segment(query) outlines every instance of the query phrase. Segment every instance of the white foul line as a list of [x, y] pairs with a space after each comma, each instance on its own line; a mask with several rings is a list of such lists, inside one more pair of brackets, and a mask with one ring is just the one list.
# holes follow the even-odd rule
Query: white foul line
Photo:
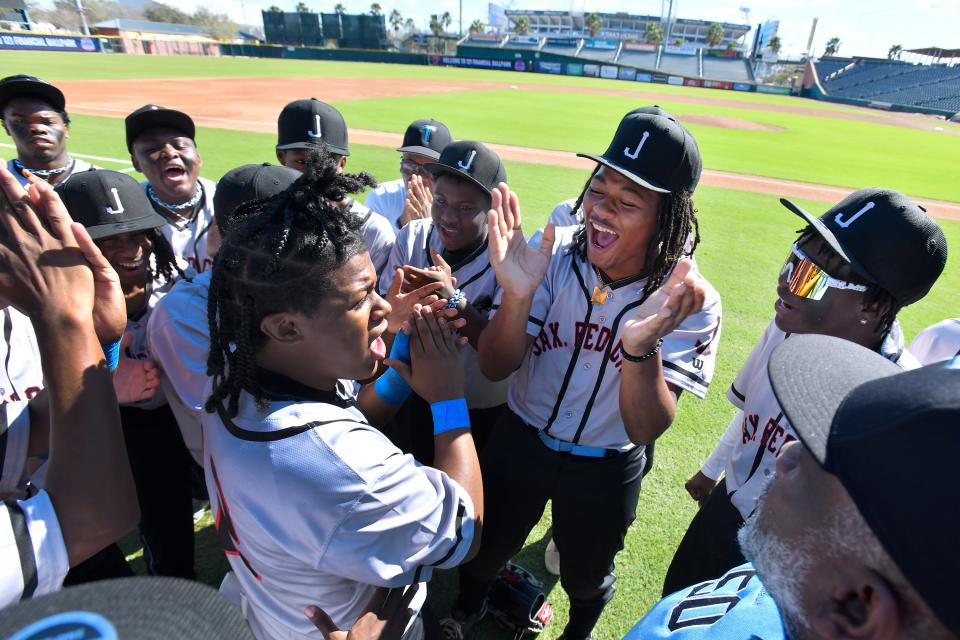
[[[71, 156], [88, 160], [94, 160], [98, 161], [124, 165], [129, 165], [129, 159], [119, 159], [94, 155], [75, 153], [70, 152]], [[0, 147], [15, 149], [15, 145], [6, 143], [0, 143]], [[126, 173], [136, 171], [132, 166], [125, 169], [121, 169], [120, 171]]]

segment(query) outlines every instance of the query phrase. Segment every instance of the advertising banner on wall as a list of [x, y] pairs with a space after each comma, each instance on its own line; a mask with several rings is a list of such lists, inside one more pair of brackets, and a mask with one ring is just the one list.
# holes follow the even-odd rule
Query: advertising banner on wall
[[543, 73], [558, 74], [563, 74], [563, 63], [557, 62], [550, 62], [536, 61], [536, 71]]
[[682, 86], [684, 83], [684, 78], [680, 76], [669, 76], [667, 82], [668, 84], [678, 86]]
[[713, 88], [729, 90], [733, 88], [733, 83], [726, 81], [704, 80], [704, 86], [708, 88]]
[[600, 77], [608, 79], [616, 79], [618, 76], [618, 67], [610, 65], [603, 65], [600, 70]]
[[45, 50], [89, 52], [99, 52], [101, 48], [99, 39], [86, 37], [74, 37], [47, 35], [28, 35], [5, 33], [0, 35], [0, 49]]
[[[437, 56], [430, 56], [430, 64], [437, 66], [448, 66], [474, 68], [496, 69], [505, 70], [516, 70], [521, 71], [526, 70], [526, 64], [521, 60], [502, 60]], [[523, 68], [516, 68], [518, 64]]]
[[687, 78], [683, 81], [685, 86], [691, 86], [700, 87], [704, 86], [704, 82], [699, 79], [695, 79]]
[[620, 67], [618, 73], [618, 78], [622, 80], [627, 80], [632, 81], [636, 79], [637, 73], [636, 69], [631, 67]]
[[593, 64], [583, 64], [583, 76], [598, 77], [600, 73], [600, 69], [599, 65]]
[[581, 63], [568, 63], [566, 66], [566, 74], [572, 76], [584, 76], [584, 65]]

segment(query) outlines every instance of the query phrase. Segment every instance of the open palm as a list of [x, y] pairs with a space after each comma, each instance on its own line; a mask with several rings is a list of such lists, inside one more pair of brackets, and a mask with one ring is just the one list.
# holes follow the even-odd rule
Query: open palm
[[655, 345], [656, 341], [673, 331], [686, 317], [701, 310], [704, 302], [704, 290], [696, 275], [692, 273], [693, 263], [691, 259], [681, 259], [676, 266], [667, 281], [641, 304], [633, 315], [625, 321], [621, 335], [624, 347], [629, 352], [635, 355], [649, 352]]
[[531, 248], [524, 239], [521, 224], [521, 218], [518, 200], [516, 194], [510, 191], [505, 183], [501, 183], [492, 193], [491, 209], [488, 213], [488, 236], [489, 260], [496, 274], [498, 282], [505, 292], [515, 295], [532, 295], [545, 277], [550, 260], [555, 239], [554, 226], [549, 223], [544, 230], [539, 249]]

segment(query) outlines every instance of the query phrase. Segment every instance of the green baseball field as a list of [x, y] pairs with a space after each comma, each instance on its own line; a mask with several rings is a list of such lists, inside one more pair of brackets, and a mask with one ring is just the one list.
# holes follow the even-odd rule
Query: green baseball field
[[[147, 101], [183, 109], [196, 118], [204, 176], [215, 181], [232, 166], [274, 160], [276, 115], [288, 100], [313, 96], [333, 103], [344, 115], [351, 130], [350, 169], [368, 171], [383, 181], [399, 177], [399, 155], [394, 150], [407, 123], [431, 116], [448, 124], [455, 137], [493, 143], [506, 161], [510, 185], [519, 194], [527, 234], [542, 226], [556, 202], [577, 196], [591, 168], [569, 152], [603, 152], [623, 114], [637, 106], [656, 103], [676, 114], [699, 141], [706, 171], [695, 196], [703, 241], [697, 253], [700, 269], [722, 294], [724, 315], [716, 372], [706, 401], [683, 394], [677, 420], [657, 444], [655, 467], [644, 484], [636, 519], [617, 562], [617, 595], [607, 608], [594, 637], [605, 640], [621, 637], [659, 598], [663, 577], [676, 547], [697, 508], [682, 486], [708, 455], [735, 411], [724, 393], [772, 315], [777, 274], [801, 222], [777, 202], [785, 194], [813, 212], [821, 213], [851, 189], [869, 186], [891, 187], [908, 193], [937, 216], [954, 251], [960, 251], [960, 125], [928, 117], [866, 110], [789, 97], [585, 78], [412, 66], [275, 60], [3, 52], [0, 56], [0, 76], [26, 72], [54, 82], [65, 91], [72, 118], [70, 152], [107, 168], [132, 171], [124, 142], [122, 117]], [[909, 341], [922, 328], [959, 313], [960, 267], [954, 257], [928, 297], [899, 314]], [[558, 637], [566, 619], [567, 599], [557, 580], [544, 572], [542, 557], [550, 532], [549, 509], [516, 560], [543, 580], [557, 616], [542, 637]], [[227, 567], [208, 514], [197, 526], [199, 579], [217, 587]], [[455, 572], [435, 576], [429, 596], [438, 614], [445, 615], [456, 584]], [[507, 638], [492, 622], [485, 622], [480, 638]], [[142, 552], [133, 535], [124, 542], [131, 557], [138, 559]], [[10, 139], [0, 136], [0, 157], [14, 154]]]

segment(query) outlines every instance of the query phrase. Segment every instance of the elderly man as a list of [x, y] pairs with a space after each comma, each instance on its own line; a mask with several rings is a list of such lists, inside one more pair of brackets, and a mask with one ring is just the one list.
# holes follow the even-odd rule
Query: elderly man
[[[923, 639], [956, 638], [960, 628], [960, 610], [954, 605], [954, 580], [960, 561], [954, 549], [960, 526], [949, 490], [952, 466], [960, 454], [960, 358], [905, 372], [879, 354], [845, 340], [821, 335], [799, 335], [785, 341], [773, 352], [768, 369], [775, 394], [800, 439], [782, 447], [774, 477], [759, 500], [756, 511], [740, 532], [739, 539], [749, 563], [735, 568], [717, 580], [702, 582], [670, 595], [654, 607], [626, 636], [626, 640], [657, 638], [689, 639], [696, 638], [824, 638]], [[916, 487], [917, 478], [925, 478], [924, 487]]]

